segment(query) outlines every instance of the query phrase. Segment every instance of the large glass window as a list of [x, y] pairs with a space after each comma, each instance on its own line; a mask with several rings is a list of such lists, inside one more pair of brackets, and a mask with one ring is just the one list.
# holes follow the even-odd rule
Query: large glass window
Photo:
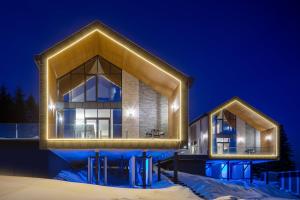
[[266, 133], [255, 128], [256, 123], [250, 120], [245, 121], [245, 116], [240, 117], [236, 115], [225, 109], [213, 115], [212, 139], [213, 145], [213, 154], [236, 154], [245, 155], [264, 154], [262, 153], [268, 154], [272, 152], [273, 146], [270, 142], [272, 139], [271, 132], [266, 131]]
[[121, 100], [122, 74], [122, 70], [107, 61], [99, 56], [98, 56], [81, 65], [81, 66], [71, 72], [62, 77], [58, 81], [58, 91], [59, 101], [66, 102], [120, 102]]
[[213, 122], [214, 140], [214, 151], [215, 153], [220, 154], [235, 153], [237, 151], [236, 134], [236, 116], [227, 110], [223, 110], [215, 115], [213, 118], [214, 118]]
[[68, 74], [64, 76], [58, 81], [58, 89], [59, 97], [59, 101], [68, 102], [71, 100], [71, 96], [70, 92], [71, 86], [71, 76], [72, 75]]
[[68, 103], [70, 104], [58, 104], [60, 105], [57, 109], [56, 120], [57, 124], [56, 128], [57, 132], [56, 136], [60, 138], [118, 138], [122, 137], [122, 111], [120, 108], [120, 104], [111, 104], [121, 102], [122, 100], [121, 93], [122, 95], [122, 70], [99, 56], [98, 55], [57, 80], [58, 92], [59, 101]]
[[119, 86], [118, 86], [111, 80], [104, 75], [98, 75], [98, 97], [97, 101], [100, 102], [116, 102], [121, 100], [121, 90]]
[[120, 109], [113, 109], [113, 134], [114, 138], [121, 138], [122, 136], [122, 110]]
[[64, 109], [57, 112], [57, 137], [62, 138], [96, 138], [100, 139], [111, 138], [122, 138], [122, 113], [121, 109], [89, 109], [75, 108], [77, 109], [69, 108]]
[[93, 76], [87, 76], [86, 79], [86, 101], [96, 101], [96, 76], [92, 75]]

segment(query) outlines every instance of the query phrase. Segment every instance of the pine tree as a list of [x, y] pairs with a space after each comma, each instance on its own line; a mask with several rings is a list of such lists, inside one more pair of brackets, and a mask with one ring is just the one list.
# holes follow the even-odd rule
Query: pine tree
[[14, 119], [14, 104], [13, 100], [11, 96], [8, 92], [6, 87], [3, 84], [0, 89], [0, 122], [5, 123], [9, 123], [13, 121]]
[[293, 153], [290, 144], [288, 140], [287, 134], [285, 132], [283, 125], [281, 125], [280, 128], [280, 156], [279, 160], [260, 164], [254, 165], [254, 171], [258, 173], [264, 171], [290, 171], [295, 170], [295, 164], [293, 160]]
[[15, 105], [14, 110], [14, 114], [15, 120], [14, 118], [14, 123], [20, 123], [25, 122], [26, 118], [26, 113], [24, 97], [25, 96], [21, 88], [19, 86], [16, 90], [14, 100]]
[[35, 101], [34, 97], [31, 95], [27, 98], [26, 103], [26, 112], [25, 121], [31, 123], [37, 123], [38, 121], [38, 116], [39, 118], [38, 113], [39, 115], [38, 110], [38, 106], [36, 102]]

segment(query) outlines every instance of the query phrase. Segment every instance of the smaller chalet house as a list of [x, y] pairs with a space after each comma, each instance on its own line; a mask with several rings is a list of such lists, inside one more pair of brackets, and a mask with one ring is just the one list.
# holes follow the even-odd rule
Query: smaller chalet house
[[[210, 112], [201, 116], [190, 123], [189, 129], [188, 148], [188, 154], [196, 155], [207, 156], [206, 163], [206, 175], [207, 175], [219, 178], [231, 178], [235, 176], [239, 178], [244, 178], [250, 175], [250, 167], [246, 167], [253, 162], [260, 162], [264, 161], [275, 160], [279, 158], [279, 124], [267, 116], [237, 97], [235, 97], [214, 109]], [[239, 177], [243, 175], [245, 177]]]

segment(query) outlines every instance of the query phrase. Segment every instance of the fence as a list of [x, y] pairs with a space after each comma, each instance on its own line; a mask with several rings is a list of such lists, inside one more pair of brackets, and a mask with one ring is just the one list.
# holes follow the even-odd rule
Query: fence
[[300, 195], [300, 171], [299, 170], [297, 171], [276, 172], [264, 172], [263, 174], [263, 178], [266, 184], [268, 184], [271, 182], [277, 182], [281, 190], [284, 190], [292, 193], [298, 195]]

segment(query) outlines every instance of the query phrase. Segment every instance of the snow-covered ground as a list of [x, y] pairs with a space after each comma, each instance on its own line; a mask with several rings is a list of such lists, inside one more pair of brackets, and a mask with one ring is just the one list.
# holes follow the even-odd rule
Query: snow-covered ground
[[[250, 184], [245, 181], [235, 181], [237, 180], [227, 181], [219, 180], [207, 177], [200, 176], [179, 172], [178, 175], [179, 180], [207, 199], [297, 199], [297, 197], [279, 189], [279, 188], [273, 185], [267, 185], [262, 182], [255, 182], [252, 184]], [[165, 172], [173, 176], [173, 172], [167, 171]]]
[[157, 189], [141, 189], [125, 188], [109, 187], [77, 183], [48, 179], [11, 176], [0, 176], [0, 200], [61, 200], [59, 199], [70, 200], [133, 200], [196, 200], [200, 199], [192, 193], [190, 189], [178, 185], [174, 185], [168, 181], [164, 180], [156, 185]]

